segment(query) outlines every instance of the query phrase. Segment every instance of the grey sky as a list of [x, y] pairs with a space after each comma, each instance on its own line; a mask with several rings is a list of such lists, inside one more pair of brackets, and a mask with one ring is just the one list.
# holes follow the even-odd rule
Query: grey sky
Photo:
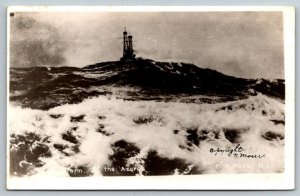
[[211, 68], [226, 74], [246, 78], [284, 78], [283, 35], [282, 12], [196, 12], [124, 13], [65, 13], [45, 12], [43, 13], [17, 13], [11, 19], [11, 66], [82, 66], [105, 61], [118, 60], [122, 54], [122, 42], [121, 38], [124, 25], [133, 36], [134, 47], [137, 51], [137, 56], [163, 61], [188, 62], [203, 68]]

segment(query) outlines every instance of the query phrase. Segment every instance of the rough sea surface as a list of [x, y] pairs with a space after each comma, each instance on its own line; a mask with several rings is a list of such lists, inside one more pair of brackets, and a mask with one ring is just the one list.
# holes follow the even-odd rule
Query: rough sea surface
[[228, 76], [210, 69], [202, 69], [191, 64], [158, 62], [146, 59], [139, 59], [129, 62], [106, 62], [80, 68], [68, 67], [50, 67], [10, 68], [10, 99], [8, 111], [10, 176], [69, 176], [73, 177], [94, 176], [162, 175], [178, 175], [224, 173], [273, 173], [284, 172], [285, 104], [284, 91], [284, 80], [245, 79]]

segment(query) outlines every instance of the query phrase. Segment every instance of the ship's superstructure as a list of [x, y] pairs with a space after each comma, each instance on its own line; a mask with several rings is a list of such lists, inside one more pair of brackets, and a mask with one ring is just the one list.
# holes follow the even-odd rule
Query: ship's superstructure
[[132, 42], [133, 38], [132, 35], [128, 34], [126, 30], [126, 28], [123, 33], [123, 56], [121, 57], [121, 61], [135, 60], [135, 56], [133, 48], [133, 40]]

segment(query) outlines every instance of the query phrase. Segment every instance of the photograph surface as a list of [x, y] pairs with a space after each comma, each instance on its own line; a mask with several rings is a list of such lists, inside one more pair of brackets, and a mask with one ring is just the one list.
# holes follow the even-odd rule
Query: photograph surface
[[[284, 12], [280, 10], [237, 10], [228, 11], [216, 10], [212, 11], [198, 10], [127, 10], [123, 8], [118, 10], [50, 9], [22, 9], [8, 10], [8, 100], [7, 145], [8, 163], [7, 174], [8, 182], [36, 179], [61, 178], [68, 180], [77, 179], [109, 180], [116, 178], [156, 178], [190, 176], [199, 177], [238, 174], [284, 174], [286, 170], [286, 136], [287, 132], [286, 127], [286, 102], [288, 86], [286, 84], [286, 58], [284, 22]], [[12, 183], [10, 187], [19, 188]]]

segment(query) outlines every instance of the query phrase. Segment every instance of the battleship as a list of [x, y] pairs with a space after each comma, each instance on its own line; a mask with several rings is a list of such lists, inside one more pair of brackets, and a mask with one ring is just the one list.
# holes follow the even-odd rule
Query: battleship
[[[27, 67], [10, 67], [9, 92], [9, 113], [14, 116], [9, 116], [9, 174], [16, 177], [45, 176], [83, 177], [92, 176], [142, 176], [165, 175], [193, 175], [235, 173], [279, 173], [284, 171], [284, 138], [285, 113], [284, 109], [285, 95], [285, 81], [281, 79], [270, 80], [264, 79], [248, 79], [229, 76], [217, 71], [189, 63], [173, 62], [161, 62], [146, 58], [136, 56], [132, 43], [133, 37], [124, 30], [123, 35], [123, 54], [119, 61], [102, 62], [82, 67], [47, 67], [43, 66]], [[230, 158], [226, 150], [238, 147], [245, 150], [240, 157]], [[260, 167], [230, 167], [237, 163], [241, 165], [252, 164], [260, 164]]]

